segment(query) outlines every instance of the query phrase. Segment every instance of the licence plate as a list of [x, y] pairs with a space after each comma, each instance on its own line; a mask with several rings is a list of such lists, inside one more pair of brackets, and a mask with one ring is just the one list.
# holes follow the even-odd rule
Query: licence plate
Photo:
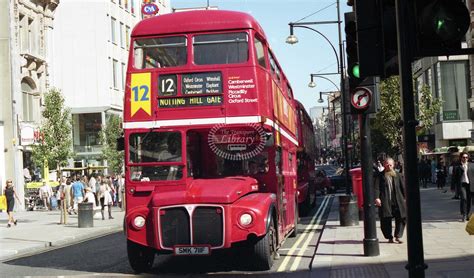
[[179, 247], [175, 247], [174, 252], [175, 255], [209, 255], [210, 253], [210, 248], [207, 246], [177, 246]]

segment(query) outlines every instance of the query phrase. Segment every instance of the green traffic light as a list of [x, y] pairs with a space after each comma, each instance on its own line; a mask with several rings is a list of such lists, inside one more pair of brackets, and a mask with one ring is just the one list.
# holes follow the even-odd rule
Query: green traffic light
[[352, 68], [352, 75], [357, 78], [360, 78], [360, 68], [359, 64], [355, 64]]
[[441, 19], [440, 18], [437, 22], [437, 27], [436, 27], [438, 32], [440, 32], [443, 27], [444, 27], [445, 23], [445, 21]]

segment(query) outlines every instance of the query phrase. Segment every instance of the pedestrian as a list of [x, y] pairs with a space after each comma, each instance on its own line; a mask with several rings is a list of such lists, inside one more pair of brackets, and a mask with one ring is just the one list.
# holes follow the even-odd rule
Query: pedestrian
[[451, 178], [450, 185], [451, 191], [454, 192], [454, 197], [453, 195], [452, 199], [459, 199], [460, 193], [460, 180], [459, 182], [460, 174], [458, 173], [460, 170], [460, 162], [458, 156], [456, 159], [452, 161], [451, 165], [449, 170]]
[[51, 186], [45, 181], [43, 181], [43, 185], [40, 187], [39, 191], [39, 195], [42, 201], [43, 201], [43, 205], [46, 210], [51, 210], [51, 204], [50, 199], [53, 195], [53, 192]]
[[94, 212], [96, 208], [95, 200], [95, 196], [92, 192], [91, 188], [90, 187], [86, 187], [85, 190], [85, 196], [83, 202], [87, 202], [92, 204], [93, 210]]
[[124, 174], [122, 174], [118, 176], [117, 184], [118, 184], [117, 192], [118, 194], [118, 202], [121, 209], [124, 210], [124, 189], [125, 183]]
[[76, 176], [76, 180], [72, 185], [72, 190], [73, 198], [74, 202], [73, 209], [74, 214], [77, 214], [78, 206], [78, 204], [82, 202], [85, 194], [84, 193], [84, 187], [81, 181], [81, 177], [78, 175]]
[[[406, 214], [405, 191], [402, 178], [394, 169], [394, 160], [391, 158], [387, 158], [384, 162], [384, 171], [379, 173], [375, 181], [375, 204], [379, 209], [379, 215], [382, 233], [389, 243], [393, 243], [395, 237], [395, 242], [400, 243], [404, 243], [401, 239], [404, 232], [406, 221]], [[395, 232], [392, 236], [392, 218], [395, 218]]]
[[471, 207], [471, 188], [474, 192], [474, 163], [469, 161], [469, 154], [465, 152], [461, 152], [460, 157], [461, 163], [457, 166], [456, 175], [456, 180], [460, 185], [460, 205], [461, 221], [463, 222], [469, 219]]
[[100, 201], [101, 209], [102, 220], [105, 220], [104, 211], [104, 210], [107, 205], [108, 209], [108, 213], [109, 219], [113, 219], [111, 212], [113, 203], [112, 195], [112, 190], [109, 179], [101, 179], [101, 183], [99, 189], [99, 194], [98, 196]]
[[[446, 182], [447, 170], [445, 164], [443, 160], [440, 160], [438, 163], [436, 171], [437, 177], [437, 189], [442, 190], [444, 190], [444, 187]], [[446, 193], [448, 191], [443, 191], [443, 193]]]
[[72, 187], [71, 178], [67, 178], [66, 180], [66, 184], [64, 190], [64, 199], [66, 207], [66, 210], [69, 215], [71, 215], [71, 211], [73, 210], [73, 200]]
[[11, 179], [6, 180], [6, 186], [4, 189], [3, 194], [6, 198], [7, 204], [8, 222], [7, 227], [10, 228], [12, 224], [16, 226], [17, 225], [17, 221], [13, 216], [13, 211], [15, 204], [15, 197], [18, 201], [19, 205], [21, 205], [21, 203], [20, 199], [19, 199], [14, 187], [13, 188], [13, 183]]
[[427, 188], [429, 183], [431, 179], [431, 160], [427, 159], [425, 162], [425, 164], [423, 166], [423, 170], [424, 186], [422, 187]]

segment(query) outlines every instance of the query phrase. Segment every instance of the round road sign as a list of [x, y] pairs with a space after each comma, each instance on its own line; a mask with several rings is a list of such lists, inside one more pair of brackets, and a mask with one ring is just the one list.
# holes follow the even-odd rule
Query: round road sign
[[364, 87], [359, 87], [355, 89], [351, 95], [351, 103], [354, 108], [358, 110], [365, 110], [369, 108], [371, 101], [372, 96], [372, 92], [368, 89]]

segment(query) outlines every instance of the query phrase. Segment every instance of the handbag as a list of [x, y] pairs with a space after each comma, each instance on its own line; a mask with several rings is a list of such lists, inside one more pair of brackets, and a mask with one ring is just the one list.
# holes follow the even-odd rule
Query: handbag
[[474, 215], [472, 215], [466, 225], [466, 229], [465, 227], [466, 232], [470, 235], [474, 235]]
[[7, 210], [7, 203], [6, 196], [4, 195], [0, 195], [0, 210]]

